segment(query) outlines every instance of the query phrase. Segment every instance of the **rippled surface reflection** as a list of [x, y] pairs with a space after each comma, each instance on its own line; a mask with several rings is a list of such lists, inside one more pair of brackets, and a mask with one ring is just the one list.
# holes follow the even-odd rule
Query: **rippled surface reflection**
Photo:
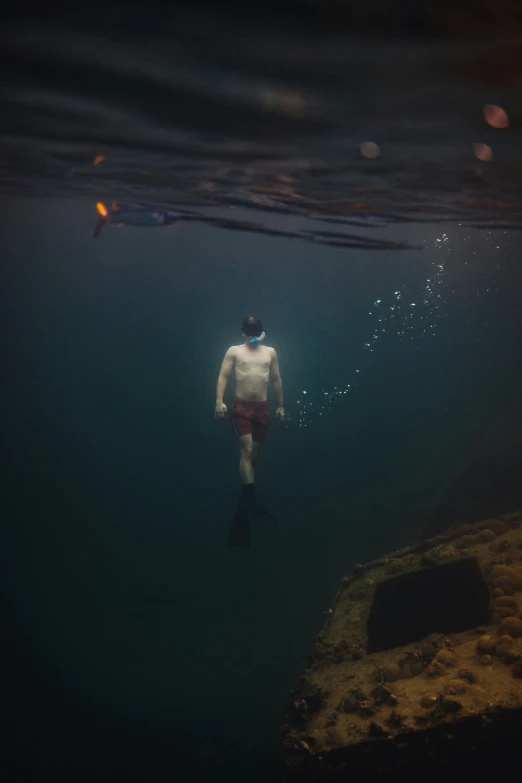
[[[358, 36], [350, 38], [299, 30], [292, 35], [274, 25], [252, 25], [229, 16], [184, 10], [160, 27], [122, 32], [118, 28], [29, 25], [20, 21], [4, 27], [0, 39], [10, 75], [2, 89], [4, 101], [0, 159], [3, 191], [55, 195], [91, 195], [94, 204], [100, 200], [138, 204], [145, 209], [182, 212], [185, 219], [205, 220], [226, 229], [277, 234], [331, 246], [388, 249], [409, 245], [372, 239], [367, 230], [393, 222], [457, 220], [476, 225], [522, 226], [520, 117], [522, 105], [515, 66], [519, 40], [489, 42], [372, 40]], [[287, 218], [276, 231], [266, 215], [271, 212]], [[312, 228], [295, 228], [295, 216], [312, 219]], [[233, 209], [252, 209], [251, 221], [235, 216]]]

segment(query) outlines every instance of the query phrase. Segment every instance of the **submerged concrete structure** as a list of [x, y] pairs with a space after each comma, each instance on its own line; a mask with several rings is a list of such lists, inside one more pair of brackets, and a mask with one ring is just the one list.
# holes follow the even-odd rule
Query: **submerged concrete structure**
[[486, 780], [507, 774], [509, 780], [522, 770], [522, 510], [473, 524], [453, 526], [447, 533], [356, 568], [350, 576], [344, 578], [310, 654], [309, 665], [291, 696], [284, 731], [286, 781], [309, 783], [385, 780]]

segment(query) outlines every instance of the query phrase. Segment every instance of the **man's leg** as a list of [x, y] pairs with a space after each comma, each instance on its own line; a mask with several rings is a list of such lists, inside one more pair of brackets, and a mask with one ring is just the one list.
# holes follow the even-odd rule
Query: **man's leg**
[[[243, 495], [250, 511], [256, 518], [273, 523], [275, 520], [258, 501], [255, 489], [254, 478], [254, 473], [255, 465], [262, 443], [255, 441], [250, 434], [249, 437], [252, 441], [246, 447], [248, 454], [248, 464], [250, 469], [248, 473], [243, 469], [243, 450], [240, 464], [241, 478], [243, 482]], [[245, 482], [245, 476], [248, 476]]]
[[250, 529], [249, 524], [251, 512], [251, 504], [254, 486], [253, 483], [253, 467], [252, 463], [253, 447], [253, 441], [251, 433], [248, 433], [238, 436], [240, 448], [240, 459], [239, 468], [242, 485], [243, 485], [242, 492], [232, 524], [230, 531], [228, 540], [229, 546], [239, 546], [247, 550], [250, 545]]
[[240, 459], [239, 468], [242, 485], [242, 492], [230, 532], [229, 541], [229, 546], [239, 546], [247, 550], [250, 545], [250, 535], [249, 520], [251, 515], [258, 519], [273, 523], [274, 521], [270, 514], [260, 505], [255, 494], [254, 479], [254, 464], [259, 454], [261, 443], [253, 440], [252, 432], [237, 436], [240, 447]]
[[251, 432], [246, 434], [239, 436], [240, 454], [240, 458], [239, 469], [242, 485], [253, 484], [254, 480], [254, 471], [253, 467], [254, 451], [254, 445], [258, 447], [258, 444], [254, 444]]
[[255, 467], [259, 453], [260, 452], [261, 444], [255, 441], [253, 441], [252, 455], [252, 459], [253, 475], [255, 475]]

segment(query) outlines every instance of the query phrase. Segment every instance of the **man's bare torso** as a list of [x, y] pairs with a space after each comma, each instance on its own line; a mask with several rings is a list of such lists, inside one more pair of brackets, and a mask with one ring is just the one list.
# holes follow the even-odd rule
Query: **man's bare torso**
[[234, 372], [236, 381], [235, 396], [240, 399], [263, 402], [267, 400], [267, 388], [270, 375], [270, 369], [275, 349], [258, 344], [251, 348], [244, 345], [232, 346], [234, 357]]

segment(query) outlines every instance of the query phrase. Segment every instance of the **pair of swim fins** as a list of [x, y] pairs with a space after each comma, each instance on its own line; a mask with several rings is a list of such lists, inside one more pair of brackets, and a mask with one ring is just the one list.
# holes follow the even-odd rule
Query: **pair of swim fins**
[[229, 532], [228, 543], [230, 547], [238, 546], [244, 549], [249, 549], [250, 545], [250, 521], [256, 521], [271, 525], [275, 525], [275, 520], [268, 511], [261, 506], [255, 494], [254, 484], [248, 484], [243, 486], [243, 491], [238, 503], [237, 509]]

